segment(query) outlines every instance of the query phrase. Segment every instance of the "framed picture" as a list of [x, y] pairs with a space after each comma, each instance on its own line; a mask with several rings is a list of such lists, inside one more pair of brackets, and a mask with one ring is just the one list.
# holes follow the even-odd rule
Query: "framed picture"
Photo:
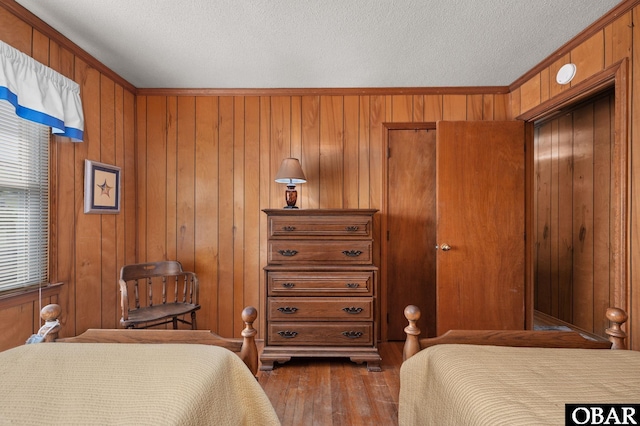
[[119, 167], [85, 159], [85, 188], [84, 213], [109, 214], [116, 214], [120, 212], [120, 199], [121, 187], [120, 176], [121, 170]]

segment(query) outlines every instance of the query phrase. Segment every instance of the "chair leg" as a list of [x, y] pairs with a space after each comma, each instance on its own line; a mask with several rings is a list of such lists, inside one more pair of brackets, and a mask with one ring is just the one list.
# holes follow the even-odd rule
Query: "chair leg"
[[192, 329], [195, 330], [197, 329], [196, 322], [196, 315], [195, 311], [193, 312], [191, 312], [191, 321]]
[[173, 324], [173, 328], [174, 330], [178, 329], [178, 324], [177, 317], [173, 317], [172, 320]]

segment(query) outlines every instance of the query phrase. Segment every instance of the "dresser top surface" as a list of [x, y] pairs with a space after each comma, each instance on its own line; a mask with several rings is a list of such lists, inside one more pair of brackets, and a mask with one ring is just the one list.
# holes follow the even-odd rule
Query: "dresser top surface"
[[269, 215], [296, 216], [302, 216], [315, 215], [319, 216], [348, 215], [372, 215], [379, 211], [376, 209], [287, 209], [281, 208], [279, 209], [263, 209], [262, 211]]

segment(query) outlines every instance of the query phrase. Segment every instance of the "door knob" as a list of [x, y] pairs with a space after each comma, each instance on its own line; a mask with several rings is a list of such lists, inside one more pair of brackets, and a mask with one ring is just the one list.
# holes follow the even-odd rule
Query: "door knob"
[[447, 251], [451, 250], [451, 248], [448, 244], [444, 243], [440, 246], [440, 247], [442, 251]]

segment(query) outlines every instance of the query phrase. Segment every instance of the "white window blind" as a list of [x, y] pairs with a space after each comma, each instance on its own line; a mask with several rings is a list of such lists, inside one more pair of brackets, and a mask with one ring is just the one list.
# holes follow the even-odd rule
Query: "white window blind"
[[49, 127], [25, 120], [17, 116], [13, 105], [0, 99], [0, 293], [46, 283], [48, 279], [49, 215]]

